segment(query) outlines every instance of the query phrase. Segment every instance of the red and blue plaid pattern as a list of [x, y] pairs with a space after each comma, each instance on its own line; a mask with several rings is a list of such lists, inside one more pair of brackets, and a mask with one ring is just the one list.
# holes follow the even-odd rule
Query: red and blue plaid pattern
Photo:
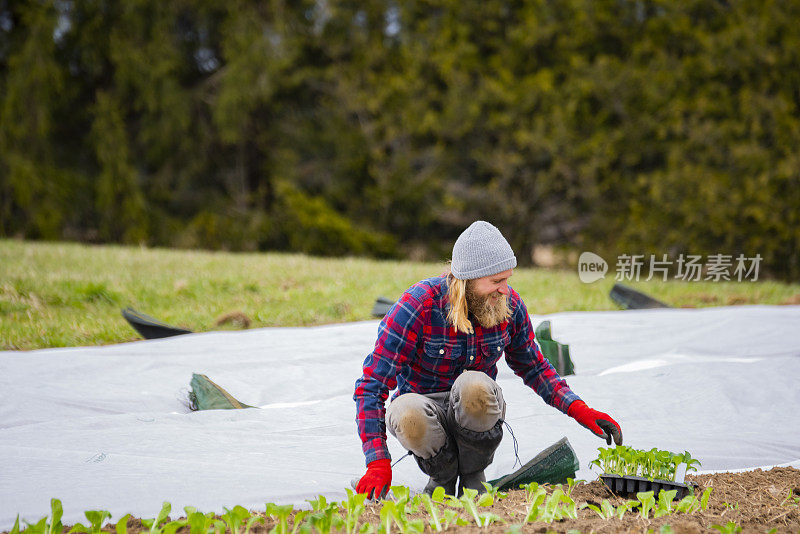
[[385, 403], [390, 391], [398, 387], [393, 398], [408, 392], [429, 393], [449, 390], [458, 376], [465, 370], [483, 371], [494, 380], [497, 375], [497, 362], [504, 353], [509, 367], [546, 402], [565, 413], [572, 402], [579, 399], [544, 357], [535, 341], [534, 332], [526, 306], [516, 291], [510, 290], [509, 304], [513, 312], [510, 320], [485, 330], [471, 317], [475, 334], [463, 334], [447, 323], [448, 302], [446, 276], [425, 279], [410, 287], [391, 308], [380, 324], [374, 350], [365, 358], [362, 376], [356, 381], [354, 399], [357, 405], [357, 424], [367, 465], [374, 460], [391, 458], [386, 444]]

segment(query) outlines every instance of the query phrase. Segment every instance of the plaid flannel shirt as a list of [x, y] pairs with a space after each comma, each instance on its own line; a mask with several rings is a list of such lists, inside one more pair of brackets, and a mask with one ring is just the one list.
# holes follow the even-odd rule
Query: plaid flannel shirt
[[391, 459], [386, 443], [385, 402], [390, 391], [397, 387], [394, 398], [409, 391], [424, 394], [449, 390], [458, 376], [465, 370], [483, 371], [494, 380], [497, 375], [497, 362], [504, 353], [510, 368], [547, 403], [565, 413], [572, 402], [579, 399], [544, 357], [535, 341], [534, 332], [526, 306], [516, 291], [510, 290], [509, 304], [512, 310], [511, 319], [491, 328], [484, 328], [471, 316], [475, 334], [463, 334], [447, 323], [448, 302], [446, 276], [425, 279], [410, 287], [391, 308], [380, 324], [374, 350], [365, 358], [362, 376], [356, 381], [354, 399], [357, 405], [357, 426], [367, 464], [378, 459]]

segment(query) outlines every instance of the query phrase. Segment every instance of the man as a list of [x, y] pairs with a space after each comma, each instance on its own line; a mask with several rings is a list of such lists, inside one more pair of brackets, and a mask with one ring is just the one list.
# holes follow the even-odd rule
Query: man
[[[612, 437], [617, 444], [623, 443], [620, 426], [608, 415], [591, 409], [570, 390], [539, 350], [527, 309], [517, 292], [507, 285], [517, 263], [511, 247], [496, 227], [484, 221], [476, 221], [461, 234], [454, 245], [449, 273], [418, 282], [406, 291], [381, 322], [374, 351], [365, 358], [362, 376], [356, 382], [354, 398], [357, 404], [357, 422], [368, 469], [356, 486], [357, 492], [376, 498], [385, 495], [391, 483], [391, 461], [386, 442], [386, 427], [413, 454], [421, 470], [430, 477], [424, 491], [431, 493], [436, 486], [443, 486], [447, 494], [455, 495], [457, 479], [459, 494], [467, 487], [483, 492], [484, 470], [491, 462], [502, 437], [505, 406], [501, 389], [495, 381], [498, 361], [503, 354], [512, 370], [548, 403], [573, 418], [610, 444]], [[383, 408], [389, 392], [397, 386], [398, 390], [387, 410]]]

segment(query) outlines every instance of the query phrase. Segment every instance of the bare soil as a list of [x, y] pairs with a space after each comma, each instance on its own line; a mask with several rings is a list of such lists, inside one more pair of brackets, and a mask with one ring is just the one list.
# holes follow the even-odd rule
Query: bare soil
[[[800, 533], [800, 507], [795, 499], [787, 499], [791, 491], [795, 498], [800, 496], [800, 470], [789, 467], [779, 467], [766, 471], [758, 470], [740, 473], [722, 473], [705, 475], [687, 476], [686, 483], [697, 487], [698, 496], [708, 487], [713, 488], [707, 508], [690, 515], [677, 513], [655, 519], [643, 519], [634, 512], [626, 514], [623, 519], [603, 519], [588, 508], [579, 511], [578, 518], [548, 523], [541, 522], [522, 524], [526, 514], [527, 502], [525, 491], [519, 490], [509, 491], [507, 498], [499, 500], [491, 507], [479, 509], [481, 513], [489, 511], [502, 517], [505, 523], [497, 523], [485, 528], [473, 526], [452, 526], [445, 532], [462, 533], [504, 533], [516, 525], [522, 532], [541, 533], [577, 531], [583, 533], [660, 533], [663, 525], [669, 525], [674, 533], [719, 532], [712, 526], [734, 522], [745, 533]], [[571, 495], [577, 503], [585, 502], [599, 506], [605, 498], [616, 506], [627, 499], [614, 494], [598, 479], [589, 483], [578, 484]], [[380, 522], [379, 513], [381, 504], [367, 504], [367, 510], [361, 517], [360, 523], [370, 522], [377, 528]], [[267, 534], [276, 525], [274, 520], [267, 517], [265, 523], [254, 525], [251, 534]], [[147, 532], [139, 518], [128, 521], [128, 534], [143, 534]], [[189, 528], [181, 528], [176, 534], [189, 534]], [[422, 518], [428, 523], [427, 515], [417, 514]], [[108, 527], [106, 531], [113, 532], [113, 527]], [[467, 518], [466, 513], [462, 511], [462, 517]], [[433, 532], [429, 526], [425, 532]]]

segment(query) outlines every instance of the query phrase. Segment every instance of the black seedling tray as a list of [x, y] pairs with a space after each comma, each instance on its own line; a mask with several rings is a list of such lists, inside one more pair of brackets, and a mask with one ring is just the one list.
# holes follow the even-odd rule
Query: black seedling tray
[[678, 490], [673, 500], [680, 500], [686, 495], [690, 493], [689, 486], [685, 484], [676, 482], [656, 479], [652, 480], [643, 477], [633, 476], [621, 476], [613, 474], [602, 474], [600, 477], [609, 489], [614, 493], [634, 497], [637, 492], [641, 492], [654, 491], [654, 495], [657, 500], [660, 491]]

